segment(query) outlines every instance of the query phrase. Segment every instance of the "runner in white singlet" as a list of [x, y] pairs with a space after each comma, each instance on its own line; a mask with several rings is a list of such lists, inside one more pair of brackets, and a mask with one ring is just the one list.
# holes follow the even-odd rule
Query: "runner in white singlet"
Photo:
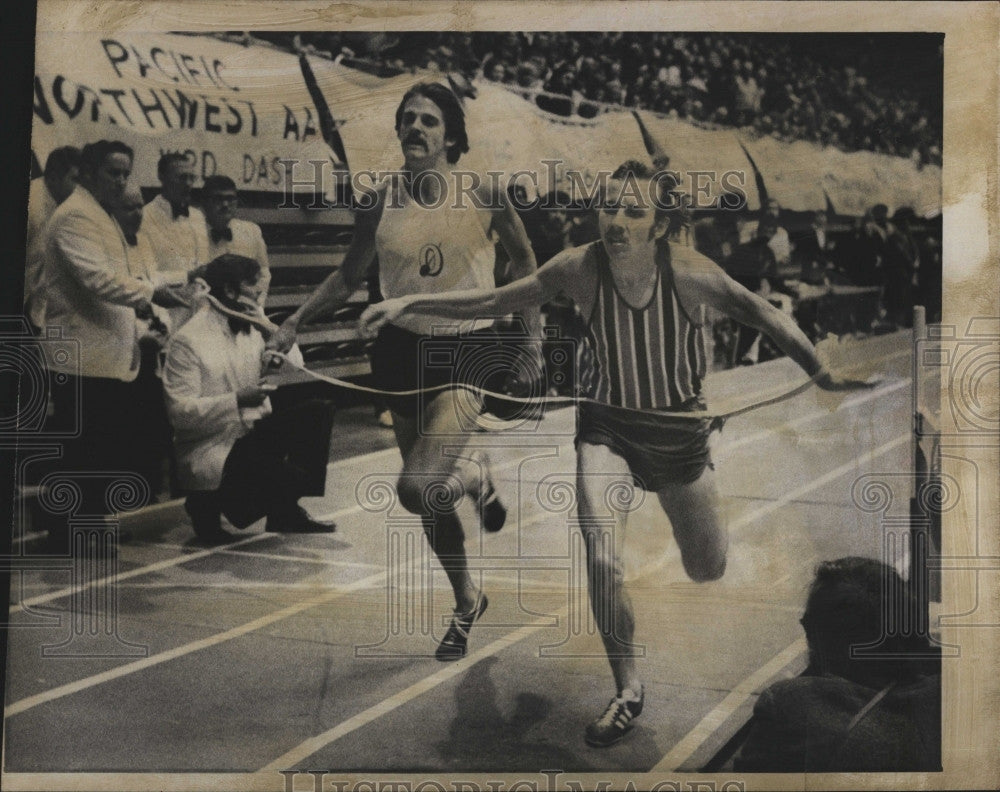
[[[381, 293], [386, 299], [408, 295], [448, 292], [462, 289], [491, 288], [495, 287], [494, 276], [495, 248], [486, 235], [480, 211], [465, 201], [462, 207], [426, 208], [409, 195], [400, 179], [393, 179], [385, 188], [396, 192], [392, 200], [387, 200], [375, 237]], [[426, 315], [405, 317], [397, 326], [418, 334], [429, 335], [437, 328], [454, 325], [454, 320]]]
[[[468, 149], [463, 110], [456, 96], [443, 85], [422, 82], [406, 92], [396, 112], [396, 131], [405, 161], [401, 173], [379, 185], [374, 208], [357, 212], [353, 240], [340, 268], [330, 275], [274, 335], [268, 345], [282, 351], [290, 347], [301, 324], [344, 303], [359, 288], [377, 254], [381, 290], [384, 295], [435, 294], [455, 289], [493, 287], [494, 249], [488, 238], [495, 232], [519, 278], [536, 271], [536, 263], [525, 230], [506, 198], [486, 185], [476, 187], [476, 207], [468, 195], [460, 197], [469, 206], [454, 208], [458, 198], [452, 167]], [[487, 599], [469, 576], [462, 526], [454, 509], [465, 492], [475, 497], [486, 530], [499, 530], [507, 513], [497, 499], [484, 455], [475, 457], [479, 464], [458, 463], [453, 452], [445, 454], [444, 445], [454, 449], [456, 436], [468, 431], [469, 394], [457, 399], [457, 389], [445, 389], [412, 398], [388, 397], [395, 433], [404, 463], [396, 488], [401, 506], [423, 518], [426, 537], [448, 576], [456, 601], [454, 617], [434, 656], [441, 661], [456, 660], [466, 655], [469, 630], [487, 608]], [[453, 368], [423, 365], [421, 341], [439, 324], [432, 315], [383, 330], [372, 351], [375, 386], [391, 391], [402, 391], [452, 382]], [[524, 316], [530, 333], [540, 338], [537, 310]]]

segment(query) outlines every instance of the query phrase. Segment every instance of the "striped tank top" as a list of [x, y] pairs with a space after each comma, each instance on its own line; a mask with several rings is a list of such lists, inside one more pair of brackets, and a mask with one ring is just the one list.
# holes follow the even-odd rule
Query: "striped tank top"
[[608, 254], [599, 240], [591, 246], [597, 264], [598, 278], [595, 300], [588, 324], [588, 339], [593, 349], [593, 365], [587, 389], [594, 400], [608, 405], [638, 409], [666, 409], [677, 408], [700, 395], [706, 371], [706, 360], [702, 326], [692, 321], [680, 303], [676, 292], [668, 247], [662, 245], [657, 252], [657, 283], [649, 303], [639, 309], [633, 308], [620, 295], [612, 277]]

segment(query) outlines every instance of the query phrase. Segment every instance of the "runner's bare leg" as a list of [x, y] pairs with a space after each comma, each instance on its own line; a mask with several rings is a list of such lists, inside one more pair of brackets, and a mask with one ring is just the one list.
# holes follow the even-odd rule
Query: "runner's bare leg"
[[625, 587], [621, 552], [628, 512], [614, 510], [607, 496], [608, 485], [614, 480], [632, 481], [626, 461], [608, 447], [581, 442], [578, 446], [577, 505], [580, 526], [587, 550], [589, 591], [592, 609], [619, 692], [628, 688], [639, 694], [641, 685], [636, 668], [634, 639], [635, 625], [632, 603]]
[[707, 467], [695, 482], [688, 484], [669, 484], [658, 492], [660, 503], [671, 522], [686, 573], [694, 582], [705, 582], [719, 579], [725, 571], [728, 546], [728, 532], [719, 515], [719, 499], [714, 471]]
[[[394, 429], [403, 459], [403, 468], [397, 486], [401, 504], [412, 513], [422, 515], [425, 533], [432, 549], [445, 571], [454, 592], [457, 612], [468, 612], [475, 606], [479, 590], [474, 584], [470, 575], [464, 545], [464, 530], [455, 509], [463, 493], [475, 494], [480, 486], [477, 467], [465, 460], [444, 455], [443, 446], [461, 446], [462, 424], [460, 410], [469, 411], [468, 395], [460, 395], [456, 404], [456, 391], [445, 391], [425, 402], [423, 419], [393, 412]], [[437, 493], [434, 509], [428, 502], [428, 488]]]

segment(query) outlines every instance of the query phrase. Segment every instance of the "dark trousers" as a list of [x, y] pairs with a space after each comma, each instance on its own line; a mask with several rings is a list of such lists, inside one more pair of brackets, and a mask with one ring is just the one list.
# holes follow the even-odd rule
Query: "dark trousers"
[[[143, 347], [139, 376], [136, 381], [136, 408], [142, 417], [137, 422], [137, 443], [141, 450], [136, 461], [137, 471], [147, 481], [154, 496], [166, 490], [172, 493], [177, 489], [175, 482], [176, 472], [173, 454], [172, 431], [166, 408], [165, 396], [162, 381], [157, 372], [160, 349], [158, 345]], [[164, 467], [169, 469], [169, 482], [164, 483]]]
[[296, 405], [278, 409], [271, 415], [258, 421], [250, 432], [238, 440], [226, 459], [220, 489], [213, 491], [192, 492], [188, 499], [188, 509], [220, 510], [235, 527], [244, 528], [264, 516], [280, 518], [294, 511], [299, 497], [324, 495], [334, 412], [333, 405], [329, 401], [311, 400]]
[[123, 505], [134, 508], [144, 505], [148, 498], [140, 496], [117, 505], [109, 501], [108, 488], [123, 473], [137, 475], [147, 482], [150, 498], [156, 493], [158, 476], [152, 474], [158, 463], [160, 450], [152, 439], [167, 421], [161, 385], [154, 371], [142, 371], [132, 383], [106, 378], [68, 376], [53, 389], [54, 425], [60, 427], [79, 426], [79, 435], [67, 441], [62, 460], [52, 466], [56, 471], [70, 473], [80, 489], [81, 501], [76, 513], [101, 515], [116, 511]]

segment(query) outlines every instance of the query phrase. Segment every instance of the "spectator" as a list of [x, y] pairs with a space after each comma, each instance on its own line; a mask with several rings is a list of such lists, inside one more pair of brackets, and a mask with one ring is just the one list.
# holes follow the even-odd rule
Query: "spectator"
[[228, 176], [214, 175], [206, 179], [202, 190], [203, 204], [208, 240], [208, 260], [213, 260], [225, 253], [234, 253], [256, 260], [260, 268], [258, 287], [260, 304], [264, 305], [271, 278], [267, 250], [260, 227], [252, 222], [235, 218], [238, 199], [236, 185]]
[[24, 289], [25, 311], [36, 331], [45, 326], [45, 281], [46, 225], [56, 208], [73, 192], [78, 179], [80, 151], [74, 147], [67, 146], [54, 149], [47, 158], [43, 178], [32, 181], [29, 190], [27, 232], [26, 242], [27, 250]]
[[813, 218], [810, 228], [795, 240], [794, 257], [800, 267], [800, 279], [807, 284], [822, 285], [827, 277], [829, 271], [833, 266], [831, 255], [833, 248], [833, 241], [828, 232], [828, 224], [826, 212], [818, 211], [813, 214]]
[[735, 213], [731, 212], [722, 212], [717, 215], [697, 220], [694, 224], [695, 249], [721, 266], [728, 260], [740, 243], [740, 234]]
[[920, 245], [920, 262], [916, 300], [926, 308], [926, 318], [928, 323], [941, 322], [942, 282], [941, 219], [939, 215], [933, 222], [933, 226], [922, 237]]
[[194, 165], [183, 153], [169, 153], [163, 155], [158, 162], [157, 173], [162, 186], [161, 194], [148, 203], [144, 213], [146, 231], [151, 239], [160, 271], [167, 272], [185, 271], [189, 272], [209, 260], [205, 218], [201, 211], [191, 205], [192, 190], [195, 180]]
[[[312, 401], [273, 415], [263, 360], [265, 341], [253, 323], [227, 315], [207, 302], [168, 343], [164, 374], [164, 384], [178, 462], [180, 486], [189, 493], [185, 503], [196, 536], [208, 544], [218, 544], [234, 538], [221, 525], [222, 513], [239, 529], [266, 515], [268, 532], [332, 532], [335, 526], [315, 521], [296, 503], [301, 496], [324, 494], [333, 410], [326, 402]], [[202, 275], [216, 301], [234, 312], [261, 316], [258, 300], [259, 265], [253, 259], [227, 253], [206, 265]], [[301, 357], [294, 348], [292, 354], [301, 364]]]
[[[112, 214], [121, 230], [129, 257], [129, 267], [131, 272], [158, 285], [168, 285], [180, 291], [187, 281], [188, 272], [181, 270], [170, 272], [160, 272], [152, 241], [144, 224], [145, 208], [139, 187], [133, 183], [129, 183], [121, 197], [111, 204]], [[161, 321], [167, 324], [169, 330], [169, 316], [165, 310], [154, 305], [153, 314]]]
[[940, 733], [941, 684], [939, 663], [926, 640], [914, 635], [894, 636], [886, 627], [921, 623], [913, 594], [892, 567], [871, 559], [852, 557], [824, 563], [817, 570], [802, 619], [811, 661], [806, 675], [776, 683], [763, 692], [755, 705], [751, 731], [734, 765], [737, 772], [908, 772], [941, 770]]
[[763, 91], [759, 86], [753, 73], [752, 63], [748, 62], [739, 68], [734, 68], [734, 99], [735, 121], [737, 126], [748, 126], [760, 112], [763, 95]]
[[889, 319], [895, 324], [902, 327], [912, 326], [912, 311], [920, 266], [919, 247], [911, 231], [911, 226], [916, 216], [911, 207], [901, 207], [894, 213], [891, 223], [887, 223], [888, 234], [885, 247], [887, 287], [885, 301]]
[[[757, 230], [757, 236], [752, 240], [738, 246], [730, 257], [724, 264], [724, 269], [735, 281], [749, 290], [771, 301], [783, 300], [784, 295], [772, 294], [772, 281], [777, 280], [775, 256], [768, 243], [775, 230], [772, 218], [766, 217], [760, 221]], [[740, 324], [731, 364], [752, 365], [760, 360], [760, 332]], [[786, 309], [786, 313], [791, 313], [790, 304]]]
[[[61, 327], [65, 336], [79, 340], [79, 368], [70, 361], [49, 360], [49, 368], [66, 376], [67, 386], [53, 391], [57, 424], [69, 427], [78, 408], [88, 417], [78, 438], [68, 447], [64, 459], [67, 469], [85, 471], [142, 471], [145, 452], [135, 440], [145, 419], [136, 383], [141, 358], [136, 319], [152, 317], [152, 302], [167, 307], [184, 302], [169, 286], [155, 286], [150, 279], [131, 273], [129, 247], [110, 211], [122, 197], [133, 163], [133, 150], [121, 142], [102, 140], [85, 146], [80, 155], [79, 185], [55, 211], [48, 227], [46, 324]], [[102, 515], [106, 509], [102, 484], [96, 479], [81, 482], [81, 512]], [[55, 527], [54, 540], [63, 538]], [[72, 398], [79, 393], [79, 404]]]
[[538, 207], [522, 215], [522, 221], [530, 240], [538, 262], [544, 263], [563, 250], [572, 246], [569, 237], [571, 226], [568, 213], [570, 198], [565, 192], [557, 191], [549, 195], [541, 201]]
[[787, 231], [781, 223], [781, 215], [782, 207], [776, 199], [770, 198], [767, 202], [765, 213], [765, 218], [768, 225], [773, 229], [768, 241], [768, 245], [775, 257], [775, 261], [778, 268], [784, 268], [790, 263], [792, 252], [792, 245]]
[[520, 87], [529, 89], [538, 90], [542, 88], [543, 82], [537, 67], [530, 62], [519, 64], [516, 75], [516, 82]]
[[885, 273], [885, 249], [888, 233], [886, 225], [886, 206], [877, 204], [860, 219], [860, 227], [853, 232], [850, 247], [851, 257], [849, 273], [855, 284], [863, 286], [876, 286], [884, 290], [887, 284]]

